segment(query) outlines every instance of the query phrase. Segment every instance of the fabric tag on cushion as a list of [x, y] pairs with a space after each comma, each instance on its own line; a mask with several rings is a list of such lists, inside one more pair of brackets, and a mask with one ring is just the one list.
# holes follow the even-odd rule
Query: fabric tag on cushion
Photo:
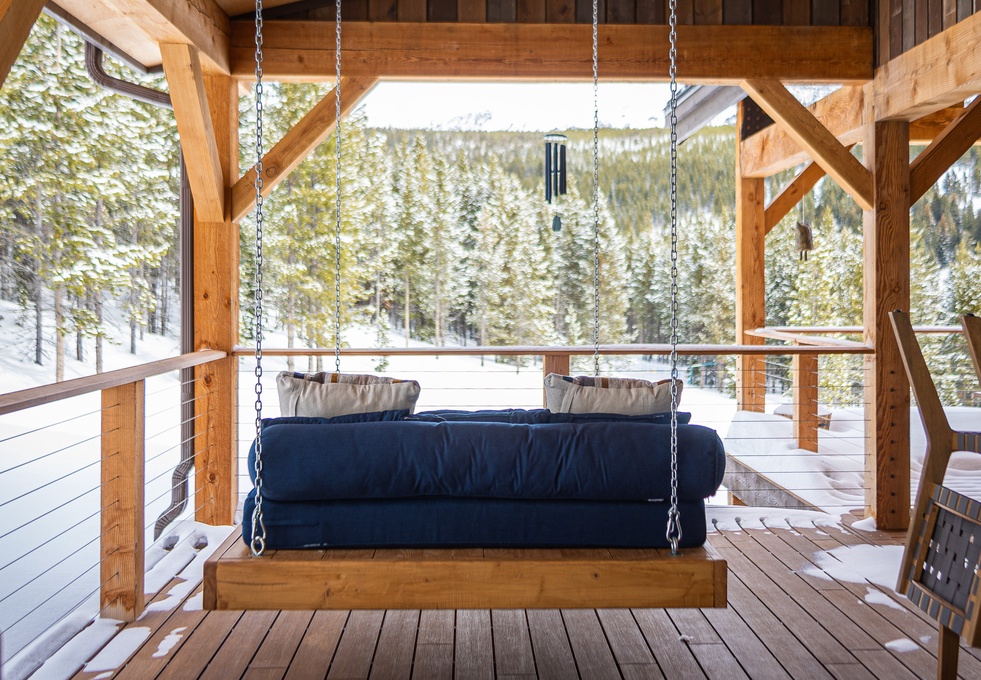
[[[570, 377], [550, 373], [545, 379], [546, 407], [554, 413], [612, 413], [626, 415], [643, 415], [671, 411], [671, 393], [670, 380], [655, 382], [633, 379], [609, 378], [596, 378], [585, 376]], [[678, 384], [679, 403], [683, 384], [679, 379]]]
[[276, 377], [282, 415], [329, 418], [353, 414], [397, 410], [413, 411], [420, 392], [419, 382], [413, 380], [399, 381], [390, 378], [377, 381], [378, 376], [353, 376], [348, 380], [345, 374], [322, 374], [326, 376], [338, 376], [337, 380], [330, 382], [304, 378], [289, 372], [282, 372]]

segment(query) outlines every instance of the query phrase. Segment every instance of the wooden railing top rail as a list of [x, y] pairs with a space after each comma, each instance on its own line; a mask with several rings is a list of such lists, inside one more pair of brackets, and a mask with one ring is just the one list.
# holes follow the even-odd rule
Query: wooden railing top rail
[[[347, 356], [444, 356], [451, 355], [474, 356], [542, 356], [547, 355], [570, 356], [593, 355], [593, 346], [474, 346], [468, 347], [452, 346], [448, 347], [368, 348], [342, 348], [341, 353]], [[840, 354], [870, 354], [874, 349], [860, 343], [842, 341], [835, 345], [808, 346], [744, 345], [677, 345], [678, 354], [689, 356], [750, 355]], [[668, 355], [672, 351], [669, 344], [626, 344], [622, 345], [600, 345], [600, 353], [606, 355]], [[325, 356], [334, 354], [334, 348], [263, 348], [263, 356]], [[236, 346], [231, 353], [236, 356], [248, 356], [254, 354], [254, 348]]]
[[[860, 334], [864, 332], [863, 326], [803, 326], [799, 327], [785, 326], [776, 326], [757, 329], [757, 331], [765, 331], [786, 332], [804, 334], [829, 334], [833, 333], [852, 334]], [[937, 334], [962, 333], [961, 326], [913, 326], [914, 333], [927, 334]]]
[[746, 331], [747, 335], [757, 337], [791, 341], [803, 345], [810, 346], [835, 347], [848, 346], [858, 348], [867, 348], [868, 346], [863, 343], [854, 341], [800, 333], [773, 329], [774, 328], [758, 328], [751, 331]]
[[196, 352], [94, 375], [8, 393], [0, 395], [0, 415], [6, 414], [49, 403], [134, 382], [158, 375], [211, 362], [226, 357], [228, 353], [218, 350], [202, 350]]

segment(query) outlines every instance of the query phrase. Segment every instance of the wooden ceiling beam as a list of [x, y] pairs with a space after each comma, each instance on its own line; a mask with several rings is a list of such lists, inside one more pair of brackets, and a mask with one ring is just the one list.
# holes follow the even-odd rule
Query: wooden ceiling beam
[[213, 222], [224, 222], [224, 177], [197, 49], [187, 44], [161, 44], [160, 47], [192, 194], [194, 201], [194, 210], [200, 221]]
[[950, 123], [944, 131], [923, 151], [910, 163], [910, 201], [911, 205], [921, 198], [939, 179], [981, 136], [981, 97], [977, 97], [958, 119]]
[[33, 26], [44, 6], [46, 0], [20, 0], [13, 2], [6, 0], [0, 0], [0, 47], [0, 87], [1, 89], [13, 64], [19, 55], [28, 37]]
[[902, 120], [911, 121], [938, 110], [959, 103], [981, 91], [981, 13], [976, 13], [893, 59], [877, 69], [874, 83], [876, 120]]
[[792, 180], [790, 184], [767, 205], [764, 212], [764, 222], [765, 234], [769, 234], [786, 215], [803, 200], [804, 196], [811, 191], [818, 181], [828, 173], [817, 163], [812, 161]]
[[834, 135], [778, 81], [766, 79], [744, 81], [741, 86], [767, 114], [783, 127], [789, 136], [796, 141], [865, 211], [872, 208], [872, 176], [870, 171], [862, 165]]
[[[806, 150], [779, 125], [774, 125], [742, 141], [742, 175], [749, 177], [768, 177], [812, 160]], [[862, 117], [864, 98], [864, 87], [848, 86], [839, 89], [807, 107], [808, 111], [844, 145], [848, 146], [860, 142], [863, 134]]]
[[[230, 20], [215, 0], [100, 0], [118, 15], [127, 19], [148, 38], [150, 43], [156, 45], [183, 43], [192, 45], [200, 52], [203, 71], [229, 74], [229, 58]], [[83, 0], [75, 0], [75, 2], [62, 2], [70, 12], [72, 6]]]
[[[319, 102], [268, 152], [263, 157], [263, 177], [262, 196], [267, 196], [282, 181], [325, 139], [334, 131], [336, 123], [336, 108], [335, 93], [333, 89]], [[255, 170], [253, 166], [236, 182], [231, 191], [231, 222], [238, 222], [253, 209], [255, 196]], [[347, 115], [377, 83], [377, 78], [341, 77], [341, 116]]]
[[[592, 79], [590, 26], [575, 24], [484, 24], [367, 22], [344, 23], [343, 64], [345, 75], [389, 79], [501, 79], [588, 80]], [[801, 83], [864, 83], [872, 78], [872, 38], [870, 29], [856, 27], [717, 26], [678, 26], [679, 79], [690, 84], [736, 84], [748, 78], [772, 78]], [[264, 73], [269, 79], [329, 80], [334, 78], [334, 29], [333, 22], [300, 21], [267, 21], [264, 26]], [[665, 25], [600, 25], [600, 78], [605, 81], [668, 81], [668, 29]], [[248, 21], [232, 21], [231, 74], [243, 79], [254, 78], [254, 25]]]

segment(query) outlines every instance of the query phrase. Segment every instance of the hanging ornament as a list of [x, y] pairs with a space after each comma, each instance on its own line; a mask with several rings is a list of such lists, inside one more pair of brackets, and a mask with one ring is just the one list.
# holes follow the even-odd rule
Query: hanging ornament
[[552, 227], [553, 232], [561, 232], [561, 220], [560, 215], [556, 214], [553, 218]]
[[813, 238], [812, 227], [804, 221], [804, 204], [802, 199], [800, 205], [800, 220], [796, 223], [795, 240], [796, 249], [799, 253], [800, 261], [807, 261], [809, 252], [813, 250]]
[[545, 134], [545, 198], [550, 205], [554, 196], [566, 195], [566, 146], [567, 136], [556, 133]]

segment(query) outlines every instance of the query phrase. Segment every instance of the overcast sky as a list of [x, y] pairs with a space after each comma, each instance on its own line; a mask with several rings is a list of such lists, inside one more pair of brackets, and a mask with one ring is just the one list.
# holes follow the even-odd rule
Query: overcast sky
[[[565, 130], [577, 128], [591, 128], [593, 124], [593, 96], [591, 83], [458, 83], [382, 82], [363, 100], [370, 126], [381, 127], [533, 131]], [[643, 128], [664, 126], [663, 109], [669, 96], [667, 84], [599, 83], [599, 113], [601, 128]]]

